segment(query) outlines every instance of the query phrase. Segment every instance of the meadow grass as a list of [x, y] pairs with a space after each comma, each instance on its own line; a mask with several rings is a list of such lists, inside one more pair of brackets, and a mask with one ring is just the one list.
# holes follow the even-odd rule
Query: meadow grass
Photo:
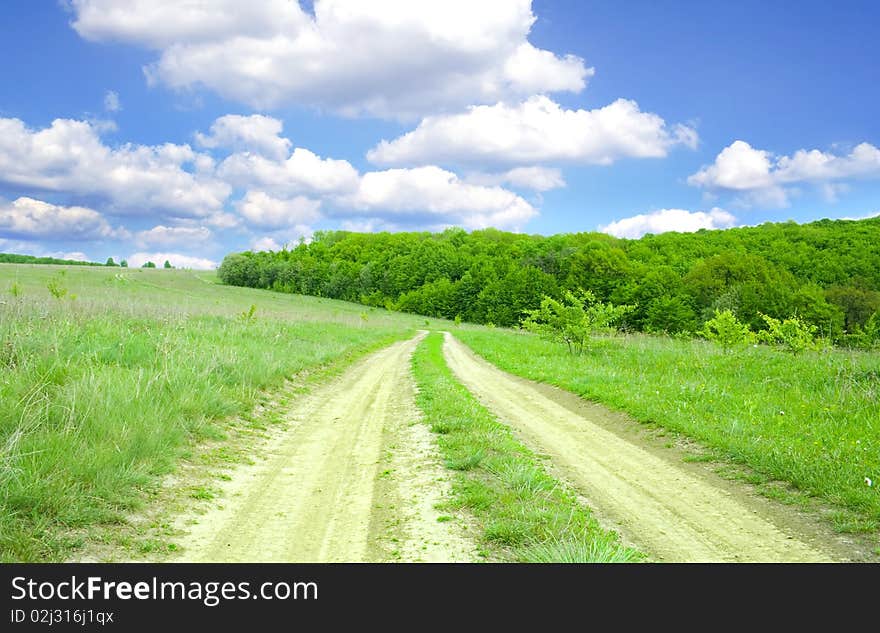
[[756, 484], [771, 479], [789, 482], [806, 495], [847, 510], [829, 515], [839, 531], [872, 531], [880, 527], [880, 383], [880, 354], [834, 350], [794, 355], [763, 346], [741, 348], [728, 353], [708, 342], [641, 335], [599, 339], [581, 356], [570, 355], [564, 347], [518, 331], [466, 328], [455, 331], [455, 335], [483, 358], [511, 373], [553, 385], [628, 413], [643, 422], [650, 422], [697, 439], [716, 456], [749, 466], [753, 473], [750, 479]]
[[466, 509], [472, 513], [481, 527], [483, 540], [487, 548], [501, 559], [529, 562], [628, 562], [641, 560], [642, 554], [622, 545], [615, 534], [601, 528], [584, 505], [579, 503], [572, 491], [546, 473], [534, 455], [514, 438], [509, 429], [500, 423], [454, 378], [443, 359], [441, 334], [432, 332], [420, 345], [413, 357], [413, 369], [418, 386], [417, 403], [424, 415], [423, 420], [437, 436], [440, 449], [447, 468], [454, 470], [452, 507]]
[[[63, 560], [78, 543], [70, 535], [91, 525], [124, 524], [126, 515], [142, 503], [144, 492], [172, 470], [193, 441], [223, 439], [221, 420], [248, 413], [263, 392], [281, 387], [286, 377], [332, 363], [347, 362], [377, 347], [414, 334], [415, 319], [378, 310], [365, 314], [361, 305], [216, 285], [210, 273], [158, 270], [0, 265], [0, 561]], [[63, 296], [56, 298], [47, 286], [63, 289]]]

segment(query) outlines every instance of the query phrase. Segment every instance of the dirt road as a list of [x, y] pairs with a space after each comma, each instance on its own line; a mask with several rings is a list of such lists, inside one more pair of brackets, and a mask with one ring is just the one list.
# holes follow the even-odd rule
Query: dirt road
[[475, 559], [474, 546], [458, 522], [439, 522], [435, 507], [448, 489], [448, 477], [436, 455], [429, 430], [417, 418], [409, 361], [421, 334], [412, 340], [396, 343], [364, 359], [337, 378], [301, 398], [290, 413], [291, 427], [271, 441], [256, 464], [234, 470], [217, 504], [205, 514], [182, 519], [190, 533], [181, 541], [184, 561], [260, 562], [467, 561]]
[[448, 333], [443, 350], [447, 361], [457, 378], [528, 445], [549, 457], [550, 463], [587, 498], [591, 506], [627, 539], [657, 560], [687, 562], [712, 561], [831, 561], [827, 554], [789, 533], [769, 518], [761, 515], [726, 491], [685, 470], [681, 465], [659, 457], [556, 402], [527, 381], [510, 376], [477, 357]]

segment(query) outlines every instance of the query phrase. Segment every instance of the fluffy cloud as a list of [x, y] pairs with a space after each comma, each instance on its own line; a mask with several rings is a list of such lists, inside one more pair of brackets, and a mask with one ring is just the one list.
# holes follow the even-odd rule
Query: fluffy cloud
[[360, 173], [347, 161], [321, 157], [305, 148], [289, 150], [290, 142], [281, 136], [281, 122], [269, 117], [228, 115], [220, 118], [212, 125], [210, 135], [196, 135], [199, 143], [244, 149], [243, 139], [251, 148], [273, 146], [273, 157], [250, 151], [236, 151], [221, 161], [215, 171], [216, 177], [234, 187], [247, 190], [246, 196], [234, 203], [239, 215], [250, 226], [284, 232], [269, 237], [276, 240], [312, 233], [309, 225], [325, 215], [353, 221], [352, 216], [362, 216], [356, 222], [369, 221], [387, 226], [402, 224], [432, 226], [460, 223], [473, 228], [492, 226], [520, 227], [537, 213], [533, 207], [514, 193], [498, 186], [507, 183], [516, 187], [544, 190], [564, 185], [560, 170], [541, 167], [520, 167], [501, 174], [478, 174], [475, 180], [462, 181], [454, 174], [434, 166]]
[[250, 243], [251, 250], [258, 251], [270, 250], [275, 251], [285, 248], [292, 248], [302, 241], [307, 243], [311, 241], [314, 231], [311, 226], [299, 224], [275, 231], [270, 234], [252, 239]]
[[195, 133], [195, 137], [198, 144], [203, 147], [210, 148], [216, 148], [220, 147], [240, 151], [253, 151], [272, 159], [281, 160], [287, 158], [290, 152], [291, 142], [287, 139], [280, 136], [284, 124], [278, 119], [262, 115], [243, 116], [239, 115], [226, 115], [215, 120], [210, 129], [210, 134]]
[[20, 119], [0, 118], [0, 182], [48, 190], [99, 196], [108, 200], [115, 213], [140, 213], [151, 210], [158, 210], [173, 216], [200, 217], [220, 210], [231, 190], [229, 186], [213, 177], [214, 162], [209, 156], [196, 153], [187, 145], [166, 144], [149, 146], [127, 144], [114, 149], [103, 144], [95, 127], [88, 122], [56, 118], [48, 129], [30, 130]]
[[368, 233], [386, 231], [393, 231], [396, 227], [378, 218], [364, 218], [353, 220], [344, 220], [341, 224], [342, 230], [361, 233]]
[[340, 200], [343, 207], [364, 215], [400, 222], [411, 222], [432, 226], [457, 224], [472, 229], [491, 227], [518, 229], [537, 214], [536, 210], [521, 197], [503, 188], [474, 185], [463, 182], [453, 173], [433, 166], [410, 169], [393, 169], [363, 174], [357, 192]]
[[475, 172], [467, 175], [467, 183], [490, 186], [507, 184], [517, 189], [528, 189], [539, 192], [543, 192], [566, 186], [561, 169], [533, 166], [531, 167], [518, 167], [502, 173], [485, 173]]
[[861, 177], [880, 177], [880, 149], [868, 143], [860, 143], [848, 155], [842, 156], [816, 150], [798, 150], [792, 157], [782, 156], [777, 161], [774, 176], [780, 183], [789, 183], [805, 181], [820, 181]]
[[60, 251], [47, 254], [50, 257], [55, 257], [61, 259], [85, 262], [90, 260], [88, 256], [84, 252], [78, 251], [68, 252]]
[[75, 16], [71, 26], [88, 40], [128, 42], [156, 50], [159, 58], [145, 69], [148, 80], [175, 88], [206, 87], [225, 97], [262, 109], [288, 104], [305, 104], [351, 114], [363, 113], [386, 117], [417, 116], [425, 113], [555, 91], [581, 91], [592, 72], [580, 58], [535, 48], [526, 38], [535, 20], [529, 0], [449, 0], [426, 2], [402, 2], [398, 0], [314, 0], [314, 14], [304, 11], [299, 2], [284, 0], [197, 0], [182, 4], [177, 0], [70, 0]]
[[277, 229], [299, 225], [307, 225], [321, 217], [319, 210], [321, 205], [320, 201], [300, 196], [289, 199], [283, 199], [275, 198], [259, 191], [248, 191], [244, 198], [236, 203], [239, 213], [252, 224], [264, 228], [273, 228]]
[[281, 196], [303, 193], [316, 194], [341, 193], [356, 190], [358, 183], [358, 171], [346, 160], [323, 159], [307, 149], [296, 147], [288, 158], [281, 160], [273, 160], [257, 154], [239, 152], [231, 155], [221, 162], [217, 170], [217, 176], [227, 182], [239, 188], [250, 188], [268, 191]]
[[252, 240], [250, 246], [253, 251], [277, 251], [282, 249], [282, 245], [280, 244], [272, 237], [264, 236], [264, 237]]
[[703, 229], [712, 229], [727, 228], [733, 226], [737, 220], [734, 216], [720, 208], [714, 208], [707, 212], [699, 211], [692, 212], [680, 209], [664, 209], [619, 220], [598, 228], [600, 231], [617, 237], [624, 238], [636, 239], [648, 233], [657, 234], [671, 231], [682, 232], [693, 232]]
[[[140, 146], [128, 144], [113, 148], [104, 145], [94, 127], [86, 122], [60, 119], [44, 130], [30, 130], [18, 119], [0, 119], [0, 180], [25, 188], [51, 190], [98, 200], [108, 213], [163, 217], [173, 220], [130, 234], [122, 229], [113, 229], [97, 211], [80, 207], [59, 207], [25, 197], [3, 208], [1, 231], [6, 236], [51, 239], [128, 239], [143, 252], [189, 250], [213, 238], [214, 231], [234, 230], [245, 235], [254, 230], [281, 244], [313, 233], [311, 225], [323, 217], [393, 228], [438, 228], [455, 224], [471, 228], [495, 227], [518, 229], [538, 213], [529, 202], [501, 185], [541, 191], [564, 185], [560, 170], [537, 166], [520, 167], [495, 175], [482, 175], [483, 182], [459, 179], [454, 173], [432, 166], [360, 173], [347, 161], [321, 157], [304, 148], [296, 148], [282, 135], [281, 122], [270, 117], [229, 115], [217, 119], [206, 134], [197, 135], [197, 142], [218, 152], [232, 151], [218, 163], [211, 155], [199, 153], [187, 145]], [[234, 188], [247, 192], [230, 205], [230, 195]]]
[[854, 221], [875, 218], [880, 216], [880, 210], [871, 213], [854, 217], [847, 216], [839, 219]]
[[7, 240], [0, 238], [0, 252], [30, 255], [41, 257], [51, 257], [61, 259], [80, 261], [91, 261], [89, 257], [83, 252], [79, 251], [48, 251], [42, 248], [37, 244], [31, 241]]
[[826, 199], [833, 200], [846, 189], [844, 184], [830, 181], [864, 177], [880, 178], [880, 149], [868, 143], [860, 143], [848, 155], [838, 155], [817, 150], [798, 150], [791, 156], [774, 156], [771, 152], [754, 148], [745, 141], [737, 140], [720, 152], [712, 164], [704, 167], [687, 179], [689, 184], [711, 190], [723, 190], [742, 193], [747, 201], [775, 206], [786, 206], [791, 192], [789, 186], [801, 183], [811, 183], [818, 186]]
[[70, 207], [60, 206], [27, 197], [21, 197], [10, 203], [0, 202], [0, 236], [22, 239], [43, 239], [72, 241], [93, 240], [128, 237], [125, 229], [115, 229], [96, 211], [88, 208], [74, 206]]
[[137, 244], [142, 247], [149, 247], [154, 246], [165, 247], [175, 245], [191, 246], [211, 239], [212, 235], [211, 230], [203, 226], [184, 226], [170, 227], [159, 225], [147, 230], [138, 232], [135, 236]]
[[770, 174], [772, 166], [771, 155], [768, 151], [754, 149], [746, 142], [737, 140], [719, 153], [712, 165], [703, 168], [688, 178], [688, 183], [695, 186], [736, 190], [743, 190], [765, 188], [775, 185]]
[[438, 163], [537, 163], [551, 161], [566, 161], [607, 165], [625, 157], [648, 158], [664, 157], [678, 143], [694, 148], [698, 139], [694, 130], [682, 125], [669, 126], [658, 115], [641, 111], [635, 101], [620, 99], [604, 107], [592, 110], [566, 110], [547, 97], [538, 95], [514, 106], [503, 103], [470, 107], [466, 113], [427, 117], [412, 131], [391, 141], [384, 140], [366, 154], [373, 163], [391, 165]]
[[171, 265], [177, 268], [199, 269], [206, 270], [217, 268], [218, 263], [205, 258], [195, 257], [177, 253], [159, 252], [135, 252], [127, 258], [130, 267], [139, 267], [149, 261], [153, 262], [157, 267], [161, 267], [165, 261], [169, 261]]

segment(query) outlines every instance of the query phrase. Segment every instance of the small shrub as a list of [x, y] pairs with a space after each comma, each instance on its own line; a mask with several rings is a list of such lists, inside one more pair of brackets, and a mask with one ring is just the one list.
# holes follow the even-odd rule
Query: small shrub
[[869, 318], [865, 325], [863, 332], [864, 341], [863, 346], [869, 349], [880, 346], [880, 311], [877, 311]]
[[461, 314], [457, 314], [455, 317], [454, 322], [456, 326], [456, 327], [460, 327], [462, 322]]
[[594, 334], [613, 330], [613, 325], [632, 310], [633, 306], [617, 305], [598, 301], [592, 292], [579, 289], [577, 293], [566, 290], [562, 302], [548, 296], [544, 296], [538, 309], [526, 311], [526, 316], [521, 323], [523, 328], [548, 340], [565, 343], [572, 354], [582, 354]]
[[757, 338], [762, 342], [778, 346], [788, 352], [796, 354], [808, 349], [818, 349], [818, 343], [816, 337], [817, 327], [804, 321], [795, 315], [782, 321], [764, 314], [760, 315], [767, 325], [768, 329], [760, 332]]
[[17, 282], [13, 282], [9, 288], [9, 292], [12, 297], [17, 298], [22, 295], [22, 288]]
[[53, 278], [48, 281], [47, 285], [47, 289], [50, 291], [51, 295], [57, 299], [62, 299], [66, 295], [68, 291], [66, 287], [62, 284], [60, 278]]
[[256, 312], [257, 308], [255, 304], [251, 304], [248, 310], [242, 312], [238, 315], [238, 319], [246, 323], [250, 323], [256, 320]]
[[705, 322], [703, 329], [700, 334], [709, 340], [722, 346], [725, 352], [739, 345], [746, 344], [754, 341], [755, 337], [748, 325], [740, 322], [730, 309], [721, 311], [717, 309], [713, 318]]

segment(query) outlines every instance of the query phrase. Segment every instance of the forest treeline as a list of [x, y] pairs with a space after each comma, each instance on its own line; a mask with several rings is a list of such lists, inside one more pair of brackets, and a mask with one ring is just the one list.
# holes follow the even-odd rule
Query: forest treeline
[[757, 332], [767, 326], [761, 314], [777, 318], [798, 317], [817, 326], [821, 334], [837, 342], [857, 344], [870, 318], [880, 310], [880, 217], [856, 221], [824, 220], [803, 225], [792, 222], [692, 233], [664, 233], [630, 241], [595, 232], [546, 236], [517, 234], [491, 229], [469, 232], [455, 228], [439, 233], [358, 233], [322, 230], [312, 240], [285, 251], [230, 253], [218, 270], [223, 283], [334, 298], [426, 315], [501, 326], [518, 325], [525, 312], [538, 307], [543, 296], [560, 297], [566, 289], [589, 289], [599, 300], [633, 306], [624, 319], [623, 327], [646, 332], [694, 333], [716, 312], [728, 309]]
[[50, 257], [41, 257], [28, 255], [0, 253], [0, 263], [35, 264], [70, 265], [91, 266], [98, 266], [103, 265], [97, 263], [77, 260], [73, 260]]

